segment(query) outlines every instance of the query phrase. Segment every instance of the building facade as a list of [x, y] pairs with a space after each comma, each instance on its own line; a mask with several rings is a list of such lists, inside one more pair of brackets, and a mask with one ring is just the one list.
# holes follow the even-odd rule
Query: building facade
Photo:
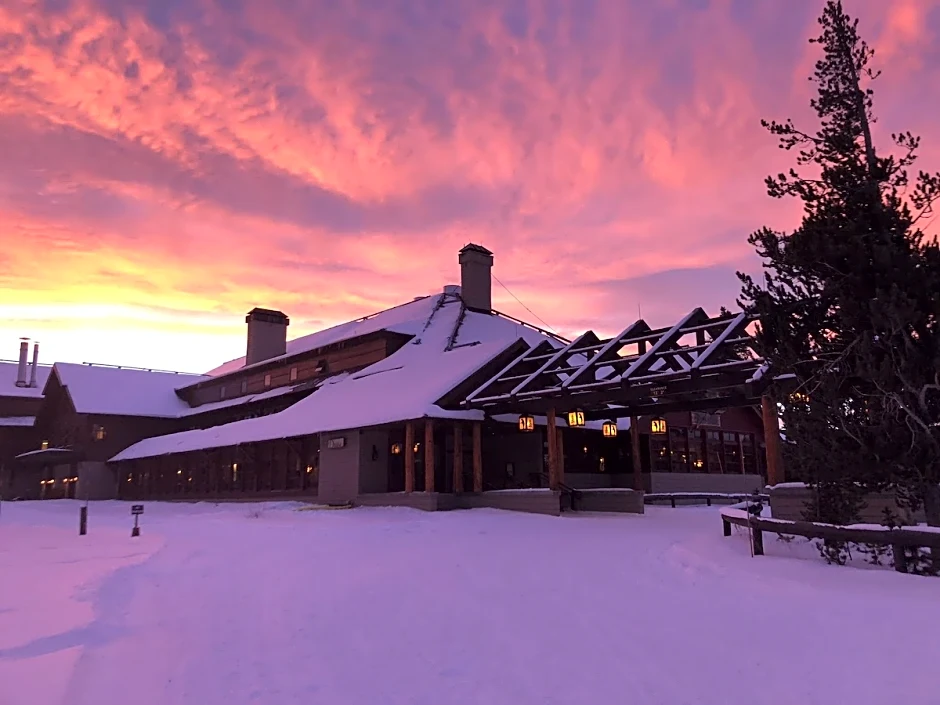
[[[247, 316], [246, 354], [202, 376], [130, 368], [56, 363], [33, 401], [31, 423], [4, 452], [23, 468], [15, 491], [8, 482], [5, 496], [42, 497], [68, 496], [137, 499], [210, 499], [304, 498], [333, 504], [372, 501], [416, 494], [446, 496], [550, 486], [546, 422], [521, 431], [516, 416], [491, 415], [461, 406], [460, 400], [527, 347], [539, 344], [560, 351], [569, 341], [491, 309], [492, 252], [470, 244], [459, 255], [461, 283], [382, 312], [294, 340], [288, 340], [289, 317], [278, 311], [254, 308]], [[630, 419], [619, 419], [617, 436], [603, 435], [599, 421], [568, 429], [561, 420], [560, 450], [566, 488], [628, 488], [658, 491], [751, 491], [761, 485], [765, 471], [762, 418], [754, 408], [735, 408], [706, 412], [672, 412], [652, 425], [652, 417], [639, 417], [637, 436], [628, 432]], [[633, 437], [639, 438], [638, 453], [632, 447]]]

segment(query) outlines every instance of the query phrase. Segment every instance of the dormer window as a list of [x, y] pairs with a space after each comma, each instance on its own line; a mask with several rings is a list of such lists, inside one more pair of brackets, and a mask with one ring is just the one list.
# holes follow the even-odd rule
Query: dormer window
[[106, 436], [106, 430], [103, 426], [95, 424], [93, 426], [92, 433], [94, 441], [101, 441], [105, 440]]
[[264, 384], [265, 388], [267, 388], [271, 386], [271, 374], [266, 374], [264, 377]]
[[297, 367], [292, 367], [290, 370], [290, 381], [293, 382], [297, 380], [298, 376], [298, 371]]

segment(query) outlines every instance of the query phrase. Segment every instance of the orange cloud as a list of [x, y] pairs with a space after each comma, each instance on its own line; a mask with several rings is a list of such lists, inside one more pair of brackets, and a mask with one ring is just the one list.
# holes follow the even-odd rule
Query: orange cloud
[[[292, 315], [294, 334], [377, 310], [456, 281], [456, 250], [468, 240], [481, 241], [497, 253], [495, 276], [539, 315], [564, 332], [591, 326], [619, 327], [637, 311], [664, 319], [704, 301], [734, 303], [734, 269], [756, 266], [746, 235], [763, 224], [787, 228], [799, 218], [796, 205], [768, 200], [762, 178], [790, 164], [759, 125], [760, 117], [807, 117], [808, 75], [816, 54], [804, 41], [815, 29], [813, 7], [708, 0], [563, 2], [470, 0], [374, 3], [352, 0], [308, 6], [288, 0], [246, 0], [236, 6], [219, 0], [68, 0], [51, 5], [39, 0], [13, 0], [0, 7], [0, 69], [0, 215], [2, 222], [0, 337], [11, 351], [19, 334], [45, 335], [49, 356], [204, 369], [241, 351], [243, 312], [255, 305], [278, 306]], [[935, 0], [851, 1], [889, 82], [878, 91], [879, 130], [918, 129], [932, 151], [934, 102], [919, 87], [937, 86]], [[532, 316], [497, 284], [496, 304], [516, 316]]]

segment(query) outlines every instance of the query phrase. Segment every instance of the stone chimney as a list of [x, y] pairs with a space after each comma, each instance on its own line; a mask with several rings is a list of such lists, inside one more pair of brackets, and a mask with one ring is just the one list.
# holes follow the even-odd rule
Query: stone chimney
[[467, 308], [477, 311], [490, 313], [492, 309], [492, 277], [493, 253], [482, 246], [470, 243], [463, 247], [459, 253], [459, 263], [461, 267], [461, 295]]
[[258, 308], [254, 308], [246, 315], [247, 331], [247, 341], [246, 366], [286, 354], [287, 328], [290, 319], [281, 311]]
[[29, 338], [21, 338], [20, 343], [19, 358], [17, 372], [17, 376], [15, 384], [18, 387], [24, 387], [28, 386], [28, 381], [27, 377], [28, 371], [28, 358]]

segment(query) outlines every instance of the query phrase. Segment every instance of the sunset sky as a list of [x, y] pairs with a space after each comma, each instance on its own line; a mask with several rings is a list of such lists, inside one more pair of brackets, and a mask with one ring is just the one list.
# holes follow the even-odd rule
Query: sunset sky
[[[791, 164], [758, 120], [791, 116], [814, 128], [807, 106], [816, 47], [809, 44], [821, 0], [1, 0], [0, 23], [0, 358], [15, 358], [19, 335], [40, 340], [43, 361], [91, 361], [201, 372], [244, 352], [244, 314], [255, 305], [281, 309], [291, 317], [291, 337], [385, 308], [458, 281], [457, 250], [469, 240], [496, 252], [495, 276], [541, 318], [564, 335], [585, 330], [614, 333], [641, 313], [655, 325], [700, 306], [733, 305], [738, 289], [734, 271], [760, 267], [745, 238], [759, 226], [793, 227], [799, 206], [767, 198], [762, 178]], [[846, 0], [885, 75], [875, 85], [879, 136], [903, 129], [923, 135], [921, 169], [940, 170], [940, 0]], [[498, 283], [493, 285], [496, 308], [528, 320], [534, 319]]]

